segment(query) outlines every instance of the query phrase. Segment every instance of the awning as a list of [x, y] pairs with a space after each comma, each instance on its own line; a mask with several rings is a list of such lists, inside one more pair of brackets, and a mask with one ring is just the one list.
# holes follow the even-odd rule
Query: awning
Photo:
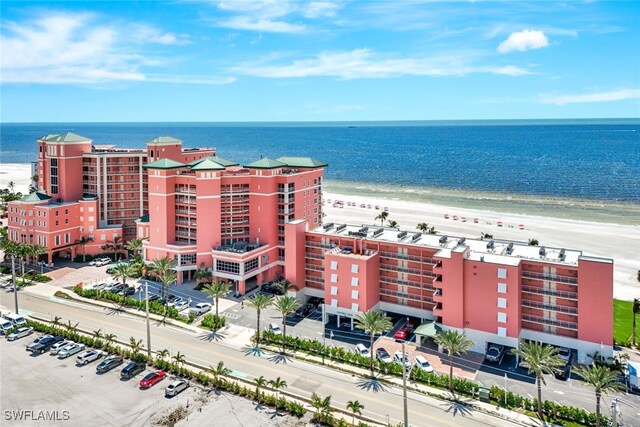
[[415, 334], [429, 337], [433, 337], [432, 338], [441, 333], [442, 329], [441, 326], [437, 325], [435, 321], [431, 322], [422, 324], [414, 330]]

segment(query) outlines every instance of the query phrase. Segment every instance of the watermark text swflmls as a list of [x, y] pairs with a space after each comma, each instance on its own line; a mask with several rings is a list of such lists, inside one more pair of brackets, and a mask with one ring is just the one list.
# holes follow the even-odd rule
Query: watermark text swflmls
[[7, 421], [66, 421], [70, 420], [70, 413], [66, 410], [4, 410], [4, 420]]

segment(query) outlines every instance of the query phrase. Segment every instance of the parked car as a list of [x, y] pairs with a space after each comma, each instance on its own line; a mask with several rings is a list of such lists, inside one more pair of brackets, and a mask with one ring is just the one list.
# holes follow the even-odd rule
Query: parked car
[[309, 304], [305, 304], [297, 308], [294, 314], [297, 317], [306, 317], [314, 311], [317, 308]]
[[50, 350], [49, 351], [51, 355], [57, 355], [60, 350], [66, 346], [70, 345], [68, 344], [73, 344], [74, 342], [70, 340], [64, 340], [62, 341], [57, 343], [51, 346]]
[[413, 332], [417, 324], [416, 320], [411, 318], [409, 318], [405, 323], [404, 327], [410, 332]]
[[169, 295], [168, 298], [164, 299], [161, 300], [162, 303], [168, 306], [174, 306], [176, 302], [182, 301], [182, 298], [175, 295]]
[[125, 286], [125, 285], [119, 283], [117, 284], [111, 288], [110, 292], [118, 294], [122, 292], [124, 290]]
[[117, 292], [113, 289], [116, 288], [119, 286], [123, 286], [118, 282], [112, 282], [107, 284], [106, 284], [103, 290], [109, 292]]
[[559, 379], [560, 380], [567, 380], [571, 374], [572, 366], [569, 362], [562, 367], [557, 369], [554, 374], [555, 378]]
[[380, 347], [376, 349], [376, 358], [381, 361], [387, 363], [391, 363], [392, 359], [390, 355], [385, 348]]
[[206, 313], [210, 311], [212, 307], [212, 304], [208, 303], [199, 303], [190, 309], [190, 312], [198, 316]]
[[58, 351], [58, 357], [59, 359], [63, 359], [78, 353], [84, 350], [85, 349], [85, 345], [80, 343], [74, 343], [68, 345], [64, 347]]
[[121, 372], [121, 378], [129, 379], [144, 371], [146, 367], [145, 363], [141, 362], [130, 362]]
[[150, 294], [148, 298], [148, 299], [150, 302], [153, 301], [160, 300], [160, 295], [156, 294]]
[[322, 298], [316, 297], [312, 297], [308, 300], [307, 304], [314, 307], [314, 309], [317, 309], [320, 305], [324, 304], [324, 299]]
[[415, 357], [413, 366], [425, 372], [433, 372], [433, 368], [427, 360], [423, 356], [419, 355]]
[[495, 344], [489, 344], [488, 348], [485, 355], [485, 360], [492, 363], [501, 363], [505, 353], [505, 348], [503, 345]]
[[51, 349], [53, 345], [64, 341], [63, 337], [57, 336], [53, 337], [48, 337], [43, 339], [36, 345], [30, 348], [31, 354], [43, 354]]
[[265, 293], [273, 294], [281, 296], [285, 294], [287, 292], [286, 291], [283, 285], [279, 283], [270, 283], [268, 282], [261, 285], [260, 290]]
[[32, 348], [36, 346], [43, 340], [46, 338], [49, 338], [53, 336], [49, 335], [45, 335], [42, 335], [34, 340], [30, 343], [26, 345], [26, 349], [27, 351], [31, 351]]
[[139, 382], [140, 388], [146, 389], [151, 387], [165, 378], [166, 375], [164, 371], [158, 370], [160, 371], [153, 372], [148, 374]]
[[408, 356], [409, 355], [405, 353], [404, 357], [401, 351], [396, 351], [394, 354], [393, 359], [393, 363], [404, 365], [405, 369], [409, 370], [412, 366], [409, 360]]
[[98, 267], [104, 266], [112, 262], [110, 258], [98, 258], [100, 259], [95, 259], [88, 264]]
[[397, 340], [401, 341], [403, 340], [407, 340], [409, 333], [408, 329], [405, 327], [401, 327], [394, 335], [394, 339]]
[[176, 310], [181, 311], [185, 310], [189, 308], [189, 302], [185, 300], [181, 300], [173, 303], [173, 306]]
[[8, 341], [13, 341], [27, 336], [33, 333], [33, 328], [31, 327], [20, 327], [15, 331], [6, 336]]
[[118, 293], [123, 296], [128, 296], [133, 295], [136, 293], [136, 289], [134, 286], [130, 286], [126, 285], [128, 286], [124, 286], [122, 290]]
[[9, 320], [2, 318], [4, 319], [0, 319], [0, 335], [5, 335], [11, 330], [15, 327], [13, 325]]
[[190, 384], [187, 380], [183, 379], [178, 379], [169, 384], [165, 389], [165, 396], [169, 397], [171, 396], [175, 396], [188, 388]]
[[89, 350], [77, 356], [76, 364], [79, 365], [85, 365], [89, 363], [97, 360], [103, 356], [102, 352], [101, 352], [97, 350]]
[[572, 358], [572, 353], [570, 349], [563, 347], [558, 349], [558, 355], [561, 359], [567, 363], [570, 363]]
[[355, 352], [361, 356], [366, 357], [370, 357], [371, 355], [368, 347], [361, 343], [357, 343], [355, 347]]
[[279, 325], [275, 323], [270, 323], [269, 326], [269, 331], [270, 331], [275, 334], [280, 334], [282, 333], [281, 329]]
[[23, 327], [27, 326], [27, 323], [25, 318], [21, 315], [13, 313], [8, 313], [4, 315], [4, 318], [8, 321], [12, 323], [13, 327]]
[[114, 368], [123, 364], [124, 360], [121, 356], [110, 356], [97, 365], [96, 370], [97, 373], [100, 374], [107, 372]]

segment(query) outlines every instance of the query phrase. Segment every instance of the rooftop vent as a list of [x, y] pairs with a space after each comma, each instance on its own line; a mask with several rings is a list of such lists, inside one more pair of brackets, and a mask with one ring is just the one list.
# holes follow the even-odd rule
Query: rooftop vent
[[465, 243], [466, 239], [467, 238], [463, 237], [458, 240], [458, 245], [463, 245]]
[[373, 237], [375, 238], [379, 236], [384, 233], [384, 228], [377, 228], [373, 233]]
[[326, 231], [334, 227], [334, 223], [327, 223], [323, 225], [323, 230]]
[[560, 261], [564, 261], [566, 257], [565, 250], [564, 248], [560, 250], [559, 255], [558, 257]]
[[349, 231], [348, 234], [350, 236], [364, 238], [366, 238], [367, 234], [366, 232], [356, 231]]
[[397, 236], [398, 240], [400, 240], [407, 236], [407, 231], [402, 231], [400, 232], [399, 232]]
[[367, 234], [366, 233], [368, 232], [369, 228], [370, 227], [364, 226], [358, 230], [359, 232]]
[[414, 242], [418, 240], [422, 235], [421, 233], [417, 233], [413, 235], [411, 240], [413, 241], [411, 242]]
[[447, 236], [442, 236], [439, 240], [440, 245], [441, 244], [445, 244], [446, 243], [448, 239]]
[[510, 242], [507, 247], [506, 250], [507, 255], [511, 255], [511, 254], [513, 251], [513, 246], [514, 248], [513, 242]]
[[539, 255], [542, 257], [544, 257], [546, 255], [546, 251], [545, 247], [541, 247], [539, 251]]
[[348, 226], [345, 224], [343, 224], [336, 227], [336, 232], [339, 232], [345, 229]]
[[490, 249], [494, 249], [495, 245], [494, 240], [491, 240], [487, 243], [486, 248], [492, 250]]

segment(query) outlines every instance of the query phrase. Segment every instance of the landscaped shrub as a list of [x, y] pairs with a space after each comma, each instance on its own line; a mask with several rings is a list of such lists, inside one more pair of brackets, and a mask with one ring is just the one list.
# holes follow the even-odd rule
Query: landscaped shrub
[[217, 316], [214, 314], [208, 314], [204, 315], [200, 325], [201, 327], [209, 329], [215, 332], [226, 325], [226, 318], [224, 317]]

